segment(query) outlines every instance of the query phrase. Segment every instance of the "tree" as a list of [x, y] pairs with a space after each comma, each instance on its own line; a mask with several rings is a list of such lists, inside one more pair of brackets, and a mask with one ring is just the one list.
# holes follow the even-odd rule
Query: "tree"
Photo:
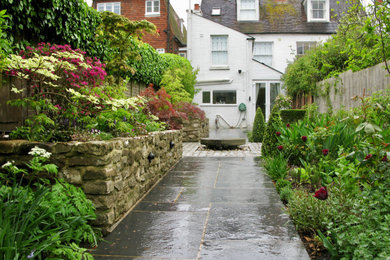
[[265, 157], [276, 155], [277, 151], [277, 147], [276, 145], [278, 141], [277, 138], [275, 126], [281, 124], [281, 121], [279, 113], [279, 107], [275, 105], [273, 108], [265, 130], [264, 136], [261, 149], [262, 156]]
[[264, 117], [261, 108], [257, 108], [257, 109], [254, 121], [252, 133], [252, 137], [254, 142], [262, 142], [264, 134], [265, 126]]

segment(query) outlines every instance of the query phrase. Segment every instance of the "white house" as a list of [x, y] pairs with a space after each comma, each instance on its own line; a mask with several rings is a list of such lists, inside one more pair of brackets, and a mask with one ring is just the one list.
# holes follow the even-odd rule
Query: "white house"
[[[320, 42], [324, 41], [336, 31], [337, 21], [332, 15], [346, 9], [345, 4], [337, 4], [335, 0], [203, 0], [200, 7], [195, 5], [195, 10], [188, 13], [187, 56], [193, 67], [199, 69], [198, 79], [196, 87], [200, 91], [195, 95], [194, 100], [205, 112], [210, 121], [210, 127], [225, 126], [235, 127], [252, 125], [257, 107], [262, 108], [264, 115], [268, 118], [276, 96], [282, 91], [280, 79], [289, 62], [293, 61], [296, 55], [300, 55]], [[242, 111], [243, 106], [239, 104], [245, 104], [246, 110]]]

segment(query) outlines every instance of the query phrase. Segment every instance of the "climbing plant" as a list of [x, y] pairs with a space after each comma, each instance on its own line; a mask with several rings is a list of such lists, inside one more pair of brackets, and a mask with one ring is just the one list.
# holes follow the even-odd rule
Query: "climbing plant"
[[10, 19], [5, 20], [8, 27], [5, 31], [10, 44], [18, 49], [23, 49], [27, 46], [35, 45], [40, 42], [49, 42], [59, 44], [69, 44], [74, 48], [78, 48], [88, 52], [89, 56], [100, 56], [104, 51], [105, 47], [95, 40], [96, 29], [99, 25], [101, 21], [100, 17], [97, 11], [89, 7], [84, 0], [42, 0], [38, 1], [30, 0], [1, 0], [1, 9], [6, 9]]

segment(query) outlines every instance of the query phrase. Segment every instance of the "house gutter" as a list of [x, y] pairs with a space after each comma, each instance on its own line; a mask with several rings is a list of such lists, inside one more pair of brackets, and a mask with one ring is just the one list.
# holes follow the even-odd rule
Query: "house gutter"
[[167, 0], [167, 41], [166, 45], [167, 47], [167, 51], [165, 52], [169, 53], [170, 47], [170, 0]]

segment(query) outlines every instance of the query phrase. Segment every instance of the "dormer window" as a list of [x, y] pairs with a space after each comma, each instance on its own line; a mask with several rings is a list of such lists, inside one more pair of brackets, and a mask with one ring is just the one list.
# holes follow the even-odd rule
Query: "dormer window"
[[259, 0], [237, 0], [237, 13], [238, 21], [258, 21], [259, 19]]
[[330, 18], [330, 15], [329, 0], [306, 0], [304, 3], [307, 16], [308, 22], [329, 22]]
[[214, 16], [220, 16], [221, 14], [221, 8], [212, 8], [212, 12], [211, 15]]

